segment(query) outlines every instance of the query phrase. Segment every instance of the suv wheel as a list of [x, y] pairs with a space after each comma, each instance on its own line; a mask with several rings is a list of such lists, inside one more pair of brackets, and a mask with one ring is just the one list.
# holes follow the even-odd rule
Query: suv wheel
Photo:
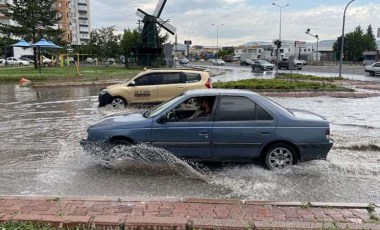
[[369, 72], [370, 76], [375, 76], [375, 72], [374, 71], [370, 71], [372, 72]]
[[123, 108], [127, 106], [127, 103], [125, 99], [121, 97], [116, 96], [118, 97], [113, 97], [111, 101], [111, 104], [113, 108]]
[[18, 64], [21, 66], [23, 66], [23, 63], [21, 62]]

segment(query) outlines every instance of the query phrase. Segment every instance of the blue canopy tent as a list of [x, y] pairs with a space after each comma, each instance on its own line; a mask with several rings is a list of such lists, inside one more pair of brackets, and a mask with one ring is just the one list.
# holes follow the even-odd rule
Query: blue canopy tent
[[38, 56], [39, 70], [41, 74], [41, 63], [40, 58], [41, 48], [63, 48], [59, 46], [50, 41], [45, 40], [47, 39], [42, 38], [41, 40], [31, 46], [33, 47], [37, 47], [38, 49]]
[[17, 43], [10, 46], [15, 47], [20, 47], [27, 48], [31, 47], [31, 44], [30, 44], [23, 39], [22, 39]]
[[[18, 42], [9, 46], [14, 47], [18, 47], [27, 48], [31, 47], [31, 44], [30, 44], [23, 39], [20, 39], [19, 42]], [[7, 60], [6, 53], [5, 51], [5, 62], [7, 65]]]

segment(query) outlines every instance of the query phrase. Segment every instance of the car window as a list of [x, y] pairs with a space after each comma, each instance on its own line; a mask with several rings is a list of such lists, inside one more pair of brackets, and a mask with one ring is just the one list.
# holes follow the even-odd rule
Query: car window
[[144, 117], [148, 117], [151, 118], [156, 116], [165, 110], [172, 105], [176, 103], [181, 100], [185, 96], [182, 94], [176, 97], [171, 99], [171, 100], [164, 102], [159, 105], [158, 105], [150, 110], [149, 110], [144, 113]]
[[242, 121], [255, 120], [256, 112], [256, 104], [247, 98], [246, 97], [226, 96], [222, 96], [221, 99], [220, 103], [219, 108], [216, 115], [216, 121]]
[[154, 74], [150, 74], [148, 75], [144, 75], [140, 77], [135, 80], [135, 85], [138, 86], [155, 85], [156, 83], [155, 78], [156, 80], [156, 76]]
[[157, 84], [161, 85], [170, 84], [176, 84], [185, 83], [185, 78], [183, 75], [182, 77], [180, 73], [159, 73], [161, 74], [157, 74], [156, 77]]
[[380, 63], [378, 63], [373, 66], [375, 67], [380, 67]]
[[201, 79], [201, 75], [197, 73], [185, 73], [186, 77], [186, 83], [190, 83], [199, 82]]
[[269, 120], [273, 120], [273, 117], [266, 112], [265, 110], [258, 105], [256, 103], [256, 120], [264, 121]]
[[167, 114], [167, 122], [202, 122], [211, 121], [213, 113], [216, 96], [198, 96], [200, 97], [195, 97], [187, 99]]

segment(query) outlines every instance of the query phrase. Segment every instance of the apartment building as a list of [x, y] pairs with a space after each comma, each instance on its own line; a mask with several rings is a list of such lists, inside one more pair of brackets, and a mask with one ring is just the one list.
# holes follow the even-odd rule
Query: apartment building
[[[9, 18], [4, 15], [0, 13], [0, 23], [11, 25], [9, 24], [13, 24], [13, 23]], [[7, 2], [11, 4], [13, 4], [13, 0], [0, 0], [0, 11], [5, 9], [7, 8], [6, 4]]]
[[57, 15], [60, 19], [60, 20], [58, 24], [58, 28], [64, 31], [63, 40], [65, 40], [67, 42], [71, 42], [70, 20], [70, 15], [69, 0], [56, 0], [56, 4], [55, 7], [57, 11]]
[[70, 24], [71, 36], [72, 44], [74, 45], [78, 45], [87, 44], [90, 38], [91, 27], [90, 12], [90, 0], [69, 0], [70, 14], [70, 18], [71, 26]]
[[[56, 0], [54, 7], [57, 11], [58, 17], [61, 18], [57, 26], [64, 31], [64, 40], [74, 45], [78, 45], [87, 44], [89, 40], [90, 36], [91, 27], [90, 12], [90, 0]], [[5, 16], [0, 13], [0, 22], [6, 24], [14, 24], [14, 22]], [[6, 2], [12, 4], [15, 2], [12, 0], [0, 0], [0, 10], [6, 8]]]

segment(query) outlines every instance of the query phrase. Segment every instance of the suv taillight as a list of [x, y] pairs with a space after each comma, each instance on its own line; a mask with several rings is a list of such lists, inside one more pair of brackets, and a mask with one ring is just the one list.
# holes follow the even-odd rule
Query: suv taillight
[[207, 88], [212, 88], [212, 83], [211, 78], [208, 78], [207, 83], [206, 81], [205, 85]]
[[328, 129], [330, 128], [326, 129], [325, 136], [326, 134], [326, 139], [330, 139], [330, 129]]

